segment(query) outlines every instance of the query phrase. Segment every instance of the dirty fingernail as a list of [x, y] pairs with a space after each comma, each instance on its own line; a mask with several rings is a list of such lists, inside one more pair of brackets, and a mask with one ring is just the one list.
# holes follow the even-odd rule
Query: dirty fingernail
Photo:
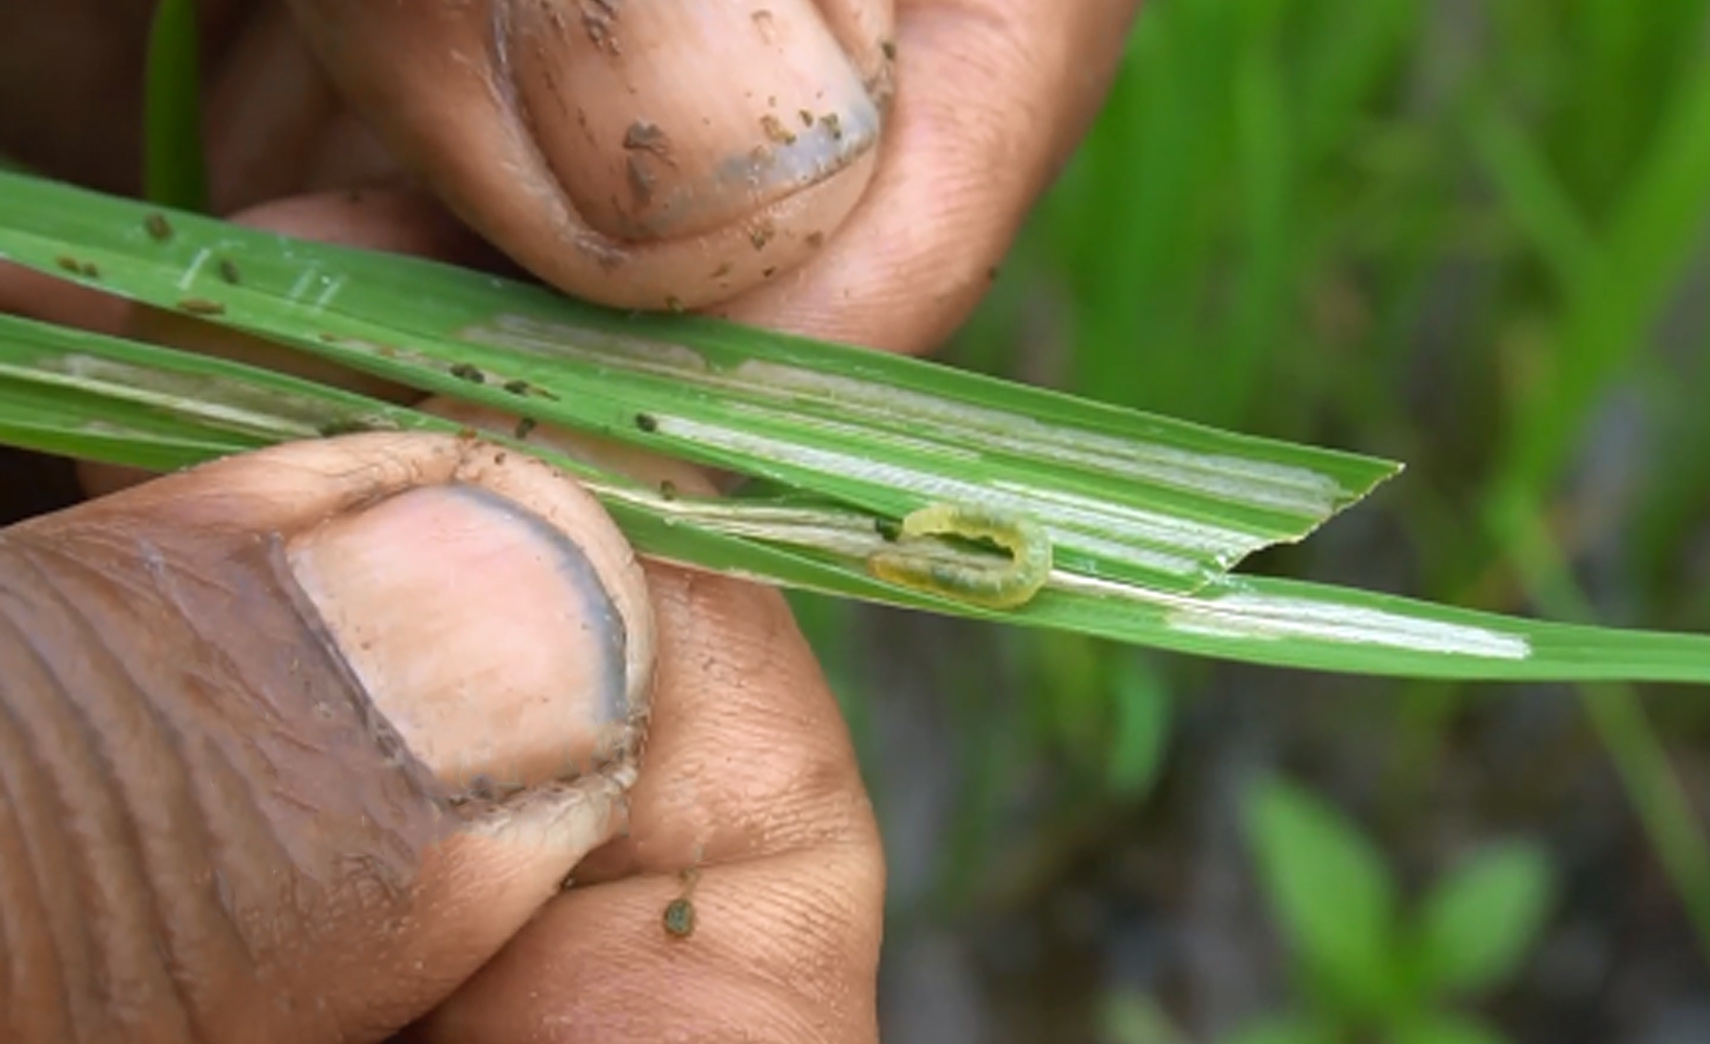
[[[522, 5], [510, 50], [519, 92], [553, 170], [588, 225], [617, 240], [644, 241], [694, 236], [743, 219], [765, 205], [829, 178], [872, 149], [878, 137], [880, 115], [860, 73], [812, 2], [801, 0], [704, 4], [638, 4]], [[766, 230], [756, 227], [754, 250], [764, 250]]]
[[614, 587], [635, 582], [628, 548], [603, 512], [591, 507], [587, 520], [555, 525], [510, 499], [472, 483], [419, 487], [320, 525], [290, 540], [288, 557], [295, 579], [363, 689], [409, 750], [457, 794], [492, 798], [584, 772], [628, 744], [639, 697], [631, 644], [651, 641], [651, 618], [633, 607], [647, 604]]

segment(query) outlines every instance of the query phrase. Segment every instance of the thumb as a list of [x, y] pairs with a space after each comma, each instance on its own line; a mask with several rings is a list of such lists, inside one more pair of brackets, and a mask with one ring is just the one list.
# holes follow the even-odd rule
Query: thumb
[[354, 1041], [379, 1039], [427, 1011], [501, 947], [559, 887], [581, 856], [619, 831], [654, 658], [652, 606], [630, 549], [593, 499], [546, 466], [466, 439], [379, 434], [284, 446], [181, 473], [0, 531], [0, 1040]]

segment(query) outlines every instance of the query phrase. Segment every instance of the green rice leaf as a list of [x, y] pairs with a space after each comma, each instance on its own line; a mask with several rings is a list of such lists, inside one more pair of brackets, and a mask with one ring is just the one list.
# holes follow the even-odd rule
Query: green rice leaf
[[[1238, 577], [1228, 570], [1254, 549], [1303, 537], [1397, 469], [1381, 460], [1234, 435], [959, 372], [939, 365], [680, 316], [625, 316], [569, 301], [544, 289], [428, 262], [312, 244], [0, 173], [0, 258], [239, 330], [407, 385], [738, 472], [758, 480], [733, 498], [685, 498], [516, 439], [508, 425], [480, 436], [545, 458], [589, 485], [643, 555], [799, 589], [1264, 664], [1421, 677], [1710, 681], [1710, 639], [1533, 622], [1286, 580]], [[0, 316], [0, 441], [50, 452], [155, 468], [177, 467], [270, 444], [364, 430], [459, 431], [450, 420], [235, 362]], [[1019, 609], [985, 609], [948, 584], [922, 591], [876, 579], [866, 562], [893, 544], [895, 519], [939, 500], [1006, 509], [1034, 518], [1048, 530], [1056, 555], [1044, 589]], [[984, 550], [943, 545], [934, 556], [959, 568], [993, 569], [1003, 560]]]

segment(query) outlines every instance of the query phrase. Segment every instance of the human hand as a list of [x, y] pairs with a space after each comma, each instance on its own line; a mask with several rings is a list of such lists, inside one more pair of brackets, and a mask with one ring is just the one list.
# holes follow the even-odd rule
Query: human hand
[[[690, 1030], [703, 1040], [871, 1041], [883, 871], [876, 831], [836, 707], [776, 592], [662, 566], [641, 567], [592, 499], [543, 465], [456, 438], [373, 435], [278, 447], [165, 478], [0, 532], [0, 921], [6, 931], [0, 1024], [11, 1041], [357, 1041], [378, 1039], [419, 1018], [413, 1040], [660, 1040]], [[661, 925], [685, 869], [699, 868], [696, 933], [677, 939]], [[650, 693], [653, 719], [640, 778], [629, 794], [634, 741]]]
[[[922, 351], [938, 345], [977, 302], [1031, 203], [1083, 134], [1115, 71], [1138, 0], [743, 0], [717, 4], [617, 2], [290, 0], [295, 26], [278, 5], [235, 0], [203, 0], [209, 156], [215, 208], [224, 214], [298, 193], [386, 181], [402, 169], [420, 177], [460, 216], [533, 273], [573, 295], [630, 308], [703, 307], [742, 321], [883, 349]], [[63, 176], [121, 191], [134, 185], [138, 148], [135, 91], [149, 0], [16, 0], [0, 8], [0, 41], [12, 41], [0, 70], [0, 146]]]
[[[456, 766], [449, 783], [335, 756], [356, 794], [411, 784], [441, 830], [415, 836], [424, 877], [397, 905], [331, 905], [324, 932], [295, 943], [293, 998], [332, 997], [341, 1032], [374, 1034], [432, 1007], [417, 1033], [454, 1039], [702, 1039], [870, 1041], [883, 877], [876, 837], [837, 713], [778, 596], [741, 584], [647, 566], [661, 647], [652, 740], [628, 807], [631, 837], [578, 861], [614, 825], [602, 798], [543, 804], [550, 831], [522, 815], [502, 846], [460, 830], [448, 802], [469, 766]], [[240, 26], [230, 5], [209, 5], [230, 47], [210, 104], [213, 175], [222, 210], [298, 194], [243, 215], [278, 230], [465, 260], [478, 247], [410, 192], [301, 193], [418, 171], [459, 214], [536, 273], [577, 294], [616, 303], [663, 304], [656, 291], [752, 322], [893, 349], [919, 350], [934, 344], [971, 308], [1030, 201], [1084, 126], [1115, 62], [1132, 2], [1074, 4], [988, 0], [987, 4], [904, 3], [898, 11], [886, 135], [811, 185], [778, 184], [757, 195], [687, 192], [710, 230], [693, 243], [620, 243], [621, 264], [588, 266], [572, 246], [595, 225], [578, 216], [559, 174], [472, 143], [492, 139], [565, 159], [576, 145], [567, 124], [538, 121], [479, 87], [500, 79], [480, 23], [386, 23], [387, 4], [298, 5], [308, 34], [391, 149], [372, 147], [274, 10]], [[522, 703], [572, 699], [557, 712], [572, 720], [588, 694], [553, 688], [551, 666], [512, 678], [509, 672], [563, 642], [561, 632], [528, 630], [514, 619], [518, 595], [472, 582], [486, 564], [434, 569], [440, 597], [468, 613], [394, 631], [429, 595], [398, 592], [421, 567], [395, 560], [352, 587], [373, 627], [397, 637], [412, 668], [348, 697], [392, 720], [462, 692], [476, 723], [501, 717], [494, 682]], [[402, 466], [425, 485], [444, 486], [444, 443], [382, 436], [313, 448], [357, 457], [287, 458], [310, 447], [271, 451], [172, 479], [174, 495], [133, 500], [165, 482], [31, 524], [38, 540], [79, 533], [77, 512], [116, 511], [102, 528], [122, 550], [104, 560], [118, 589], [138, 589], [151, 542], [164, 548], [155, 567], [217, 588], [233, 584], [190, 544], [155, 542], [153, 534], [183, 526], [172, 504], [217, 504], [238, 533], [291, 535], [311, 520], [276, 509], [306, 469], [325, 483]], [[661, 23], [657, 47], [624, 50], [664, 57], [642, 69], [661, 103], [746, 91], [729, 73], [766, 69], [765, 55], [684, 63], [694, 47]], [[228, 615], [177, 626], [199, 645], [118, 646], [114, 677], [215, 655], [236, 663], [250, 642]], [[651, 182], [659, 199], [673, 177], [695, 189], [719, 156], [748, 155], [759, 141], [734, 119], [694, 164], [683, 153]], [[13, 308], [101, 325], [88, 305], [11, 273]], [[668, 936], [658, 918], [683, 889], [678, 872], [697, 863], [700, 928], [686, 941]], [[715, 276], [718, 235], [757, 255], [750, 232], [768, 220], [778, 262]], [[860, 106], [818, 60], [795, 62], [794, 88]], [[233, 984], [218, 997], [240, 1012], [280, 993], [278, 979]], [[827, 1], [828, 23], [864, 25], [871, 41], [890, 15]], [[278, 654], [227, 686], [240, 705], [279, 689], [262, 671]], [[468, 725], [405, 742], [422, 766]], [[433, 529], [407, 516], [382, 543], [408, 549]], [[469, 76], [418, 76], [449, 48], [469, 63]], [[576, 887], [548, 901], [543, 882], [577, 861]], [[865, 93], [874, 46], [844, 48]], [[316, 1028], [286, 1020], [260, 1027], [295, 1041], [312, 1040]], [[74, 542], [55, 560], [79, 570], [94, 550]], [[418, 933], [408, 944], [388, 932], [406, 906]], [[580, 750], [575, 730], [542, 729], [559, 750]], [[305, 842], [307, 856], [275, 867], [289, 877], [326, 852]], [[607, 157], [599, 185], [621, 187], [630, 175]], [[401, 973], [382, 956], [406, 951], [424, 966]], [[509, 739], [485, 741], [505, 765], [518, 761]], [[788, 26], [813, 8], [764, 7]], [[275, 508], [245, 508], [232, 491], [246, 488]], [[360, 894], [363, 874], [337, 878], [344, 894]], [[75, 663], [88, 647], [69, 640], [58, 655]], [[472, 538], [507, 528], [494, 522], [464, 526]], [[280, 646], [326, 655], [302, 635]], [[440, 863], [472, 869], [433, 877]], [[533, 467], [512, 459], [492, 474]], [[472, 968], [484, 970], [442, 1002]]]

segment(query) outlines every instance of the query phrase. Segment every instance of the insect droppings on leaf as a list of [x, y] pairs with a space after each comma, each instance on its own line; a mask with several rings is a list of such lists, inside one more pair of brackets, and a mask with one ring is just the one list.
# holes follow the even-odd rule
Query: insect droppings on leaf
[[369, 422], [359, 418], [345, 418], [326, 422], [317, 426], [317, 433], [324, 437], [334, 437], [344, 435], [364, 433], [376, 430]]
[[657, 431], [658, 427], [658, 422], [656, 418], [650, 414], [646, 413], [637, 413], [634, 417], [635, 426], [641, 431], [647, 433], [652, 433]]
[[158, 212], [152, 212], [144, 218], [144, 226], [147, 233], [154, 240], [163, 242], [171, 238], [173, 234], [173, 228], [165, 215]]
[[513, 395], [524, 396], [528, 395], [531, 387], [527, 381], [519, 379], [513, 379], [505, 382], [502, 386], [503, 390]]
[[240, 273], [234, 262], [227, 258], [220, 258], [217, 264], [217, 270], [221, 278], [228, 284], [235, 285], [240, 284]]
[[478, 368], [470, 364], [460, 362], [449, 366], [448, 373], [457, 378], [475, 384], [484, 384], [487, 376]]
[[538, 424], [533, 418], [524, 417], [519, 419], [515, 427], [513, 434], [517, 440], [525, 440]]
[[226, 309], [222, 303], [203, 298], [193, 297], [180, 300], [178, 306], [181, 310], [194, 315], [210, 316], [223, 314]]

